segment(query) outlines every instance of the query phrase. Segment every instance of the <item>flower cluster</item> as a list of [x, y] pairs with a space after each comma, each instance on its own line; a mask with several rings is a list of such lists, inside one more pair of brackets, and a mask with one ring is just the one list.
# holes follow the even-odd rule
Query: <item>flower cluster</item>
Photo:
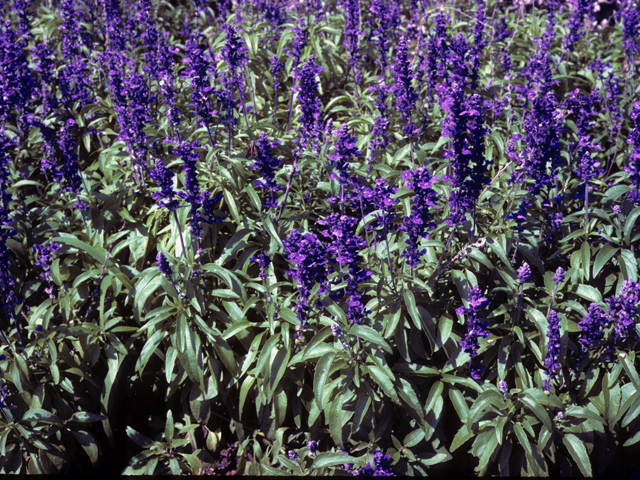
[[531, 271], [530, 266], [525, 261], [517, 271], [517, 278], [518, 282], [522, 284], [527, 283], [531, 281]]
[[559, 358], [560, 352], [560, 317], [554, 310], [550, 310], [547, 320], [548, 321], [547, 340], [548, 338], [547, 349], [548, 352], [545, 361], [545, 368], [547, 377], [542, 386], [543, 390], [549, 391], [551, 387], [551, 381], [557, 374], [560, 368]]
[[193, 35], [185, 42], [185, 56], [183, 62], [186, 67], [183, 72], [185, 80], [190, 81], [192, 90], [191, 97], [193, 102], [191, 105], [200, 121], [207, 124], [215, 113], [210, 107], [209, 96], [213, 90], [209, 82], [209, 74], [208, 76], [209, 63], [198, 44], [197, 36]]
[[604, 300], [607, 305], [607, 315], [609, 319], [614, 325], [614, 339], [624, 339], [634, 330], [635, 324], [640, 314], [640, 283], [627, 280], [623, 284], [618, 295], [610, 297]]
[[439, 78], [444, 78], [447, 74], [447, 67], [446, 63], [448, 50], [448, 44], [449, 36], [447, 32], [448, 25], [450, 22], [450, 18], [440, 10], [433, 19], [434, 25], [432, 31], [429, 36], [426, 46], [426, 54], [422, 62], [422, 70], [426, 79], [427, 91], [430, 98], [435, 94], [436, 83]]
[[[604, 173], [604, 170], [599, 168], [599, 163], [592, 156], [592, 149], [602, 149], [596, 142], [591, 140], [589, 133], [593, 123], [590, 119], [595, 103], [599, 98], [597, 90], [586, 96], [579, 97], [576, 89], [571, 95], [565, 103], [568, 108], [577, 111], [577, 118], [576, 123], [577, 129], [578, 141], [574, 148], [578, 166], [577, 170], [573, 170], [585, 184], [585, 189], [588, 188], [588, 184], [589, 180], [598, 175]], [[576, 196], [580, 198], [584, 197], [584, 190]]]
[[394, 227], [394, 220], [396, 213], [394, 207], [399, 200], [391, 197], [399, 192], [397, 188], [392, 187], [386, 182], [384, 177], [375, 180], [374, 188], [364, 188], [362, 192], [363, 206], [364, 214], [373, 213], [374, 221], [367, 226], [375, 231], [375, 241], [379, 242], [387, 239], [387, 235]]
[[[390, 141], [389, 132], [390, 123], [387, 112], [388, 108], [386, 103], [390, 87], [386, 84], [384, 76], [379, 76], [375, 85], [368, 88], [377, 95], [374, 104], [380, 114], [376, 116], [371, 134], [370, 146], [369, 147], [372, 152], [386, 149]], [[371, 156], [369, 160], [370, 163], [368, 173], [372, 168], [372, 163], [375, 156]]]
[[635, 54], [640, 52], [640, 45], [638, 45], [637, 40], [640, 33], [640, 11], [637, 6], [634, 5], [632, 0], [626, 0], [624, 3], [624, 8], [620, 10], [619, 15], [622, 19], [623, 27], [623, 47], [628, 60], [628, 64], [631, 68], [635, 68]]
[[[62, 160], [62, 174], [66, 180], [66, 184], [62, 189], [62, 191], [79, 194], [82, 188], [82, 179], [80, 171], [78, 154], [77, 151], [77, 145], [72, 130], [75, 124], [75, 120], [68, 119], [64, 127], [60, 129], [59, 141], [58, 145]], [[76, 208], [84, 209], [87, 206], [85, 202], [79, 200], [75, 203]]]
[[150, 177], [158, 183], [160, 187], [160, 192], [152, 193], [152, 199], [155, 200], [158, 205], [166, 208], [173, 212], [178, 208], [179, 202], [174, 198], [176, 194], [174, 190], [173, 181], [174, 174], [171, 170], [167, 169], [162, 160], [156, 157], [155, 162], [155, 168], [150, 170], [149, 173]]
[[202, 233], [202, 224], [203, 220], [201, 212], [199, 210], [202, 206], [202, 194], [197, 177], [197, 163], [200, 158], [200, 154], [195, 150], [199, 147], [198, 140], [191, 142], [183, 141], [171, 152], [175, 155], [179, 156], [183, 162], [182, 170], [185, 176], [184, 185], [185, 192], [178, 192], [177, 195], [188, 202], [190, 206], [189, 215], [192, 234], [198, 239]]
[[509, 214], [504, 218], [507, 220], [513, 220], [517, 223], [515, 224], [514, 229], [519, 235], [524, 231], [527, 213], [528, 208], [532, 206], [526, 196], [522, 200], [517, 210]]
[[484, 186], [491, 181], [486, 175], [492, 161], [485, 157], [485, 137], [489, 130], [484, 125], [484, 107], [480, 96], [475, 94], [465, 101], [464, 94], [464, 84], [456, 82], [451, 85], [442, 103], [442, 109], [448, 112], [448, 117], [442, 122], [443, 128], [442, 135], [451, 138], [451, 148], [445, 151], [445, 157], [449, 159], [452, 170], [452, 175], [443, 176], [444, 180], [451, 182], [452, 190], [449, 200], [451, 210], [447, 224], [452, 225], [459, 225], [465, 222], [465, 214], [471, 210], [475, 210], [475, 204]]
[[391, 468], [391, 456], [383, 454], [381, 450], [376, 450], [373, 454], [373, 463], [366, 465], [358, 470], [356, 474], [359, 476], [395, 476]]
[[309, 233], [301, 234], [296, 230], [292, 230], [287, 240], [283, 242], [285, 252], [294, 268], [285, 272], [298, 282], [299, 299], [295, 308], [302, 327], [306, 326], [308, 313], [310, 309], [308, 303], [310, 294], [316, 283], [320, 285], [318, 296], [327, 292], [328, 261], [326, 257], [326, 247], [320, 242], [315, 234]]
[[333, 153], [328, 156], [330, 163], [331, 169], [337, 171], [337, 175], [334, 171], [330, 173], [330, 178], [336, 179], [343, 185], [347, 184], [349, 179], [348, 169], [349, 165], [349, 160], [353, 157], [359, 157], [362, 155], [356, 146], [357, 137], [349, 135], [349, 126], [345, 123], [340, 128], [333, 131], [337, 138], [335, 146], [332, 147]]
[[582, 353], [583, 354], [592, 349], [601, 346], [601, 340], [603, 336], [603, 331], [608, 321], [601, 307], [598, 303], [591, 303], [588, 309], [588, 313], [578, 324], [578, 326], [583, 332], [579, 339]]
[[263, 252], [259, 252], [258, 254], [250, 258], [250, 262], [251, 261], [257, 262], [261, 270], [259, 274], [259, 278], [266, 279], [268, 276], [267, 269], [271, 263], [271, 259], [269, 255]]
[[420, 257], [426, 253], [426, 249], [418, 250], [419, 246], [419, 239], [429, 237], [428, 231], [436, 227], [436, 225], [433, 221], [433, 216], [430, 209], [437, 208], [438, 195], [432, 187], [433, 183], [438, 177], [432, 177], [427, 167], [420, 167], [414, 171], [410, 170], [402, 173], [402, 177], [405, 181], [405, 186], [415, 191], [412, 203], [412, 209], [410, 215], [402, 219], [402, 225], [398, 228], [407, 233], [406, 248], [402, 255], [411, 269], [419, 265], [420, 261]]
[[607, 344], [608, 349], [613, 348], [612, 344], [620, 340], [624, 340], [632, 331], [640, 313], [640, 283], [628, 280], [623, 283], [619, 293], [604, 300], [607, 305], [606, 313], [598, 303], [593, 303], [589, 306], [588, 313], [577, 325], [583, 332], [579, 340], [581, 348], [581, 358], [583, 358], [587, 351], [603, 346], [603, 338], [608, 327], [613, 326], [612, 338]]
[[410, 137], [416, 133], [417, 129], [412, 120], [412, 111], [418, 98], [418, 96], [412, 85], [414, 74], [409, 61], [408, 54], [407, 39], [403, 36], [398, 43], [396, 61], [395, 65], [392, 67], [394, 75], [395, 84], [391, 89], [395, 95], [396, 101], [396, 108], [405, 122], [402, 130], [406, 137]]
[[241, 31], [240, 28], [226, 22], [220, 29], [226, 34], [226, 42], [224, 46], [221, 50], [221, 56], [226, 63], [229, 73], [228, 77], [231, 85], [237, 90], [241, 104], [246, 116], [245, 97], [246, 86], [244, 69], [249, 60], [248, 55], [249, 51], [240, 35]]
[[294, 90], [298, 93], [298, 101], [300, 105], [301, 114], [299, 120], [301, 126], [299, 130], [299, 137], [298, 141], [300, 149], [304, 150], [306, 146], [311, 145], [316, 149], [320, 137], [323, 132], [322, 109], [322, 105], [318, 96], [318, 84], [315, 77], [325, 70], [315, 63], [315, 58], [312, 54], [307, 62], [303, 63], [296, 72], [297, 85], [294, 86]]
[[561, 162], [561, 153], [560, 134], [562, 130], [561, 116], [557, 111], [557, 102], [552, 92], [536, 94], [532, 90], [529, 98], [533, 107], [525, 114], [524, 129], [527, 133], [525, 140], [526, 145], [516, 158], [520, 168], [512, 176], [512, 181], [522, 183], [527, 176], [533, 180], [533, 184], [527, 186], [528, 190], [537, 196], [544, 189], [550, 189], [557, 175], [557, 171]]
[[583, 27], [585, 19], [590, 19], [592, 15], [592, 4], [594, 3], [589, 0], [569, 0], [569, 2], [573, 7], [571, 10], [568, 23], [569, 32], [564, 36], [563, 43], [563, 48], [568, 51], [573, 51], [574, 46], [585, 34]]
[[[489, 334], [487, 328], [490, 322], [481, 320], [479, 315], [482, 309], [490, 303], [487, 298], [483, 296], [480, 287], [476, 285], [469, 290], [468, 303], [468, 307], [462, 306], [455, 310], [457, 315], [466, 315], [467, 319], [467, 332], [464, 339], [458, 342], [463, 349], [465, 353], [469, 353], [472, 359], [476, 356], [479, 348], [478, 338], [488, 338]], [[470, 368], [472, 378], [476, 379], [480, 379], [478, 368]]]
[[289, 47], [289, 50], [286, 55], [293, 58], [293, 68], [294, 72], [298, 67], [302, 53], [308, 42], [307, 34], [306, 23], [303, 17], [299, 17], [300, 27], [292, 27], [291, 31], [294, 33], [293, 38]]
[[[359, 285], [371, 278], [372, 273], [359, 266], [362, 261], [359, 251], [368, 245], [366, 241], [354, 233], [354, 227], [359, 221], [355, 218], [333, 213], [317, 222], [322, 225], [328, 228], [322, 231], [323, 235], [330, 238], [331, 242], [327, 248], [327, 252], [333, 256], [333, 260], [339, 264], [341, 268], [347, 266], [347, 270], [340, 282], [346, 280], [347, 284], [343, 290], [330, 293], [331, 298], [337, 301], [341, 295], [348, 296], [346, 316], [351, 324], [360, 324], [365, 316], [370, 313], [361, 302], [362, 296], [358, 289]], [[335, 278], [334, 283], [338, 283], [339, 278]]]
[[624, 171], [629, 174], [632, 186], [634, 187], [634, 190], [630, 192], [628, 196], [630, 201], [636, 202], [640, 202], [640, 101], [638, 101], [633, 104], [633, 109], [631, 113], [631, 117], [635, 122], [635, 128], [630, 131], [627, 143], [632, 145], [632, 152], [628, 161], [628, 165], [624, 167]]
[[287, 21], [285, 6], [284, 2], [281, 0], [271, 1], [273, 0], [257, 0], [255, 4], [258, 9], [263, 15], [265, 20], [273, 25], [276, 29]]
[[59, 249], [60, 245], [54, 242], [49, 244], [35, 245], [33, 247], [34, 252], [38, 252], [38, 259], [35, 264], [44, 270], [39, 275], [44, 279], [50, 282], [51, 276], [51, 269], [50, 264], [53, 257], [53, 253]]
[[256, 187], [265, 189], [270, 192], [270, 196], [264, 204], [264, 208], [275, 208], [279, 207], [277, 200], [274, 197], [274, 193], [282, 189], [282, 186], [278, 185], [275, 180], [275, 172], [281, 166], [282, 158], [272, 156], [271, 150], [279, 146], [281, 142], [277, 140], [270, 142], [266, 132], [261, 132], [256, 145], [257, 154], [254, 163], [249, 166], [258, 170], [262, 176], [262, 179], [256, 180], [255, 183]]
[[53, 253], [59, 249], [60, 245], [54, 242], [53, 243], [38, 245], [34, 245], [33, 248], [34, 252], [38, 252], [38, 259], [35, 265], [41, 267], [43, 271], [40, 274], [41, 278], [47, 281], [48, 285], [45, 291], [49, 296], [51, 303], [53, 302], [53, 286], [51, 283], [51, 262], [53, 257]]
[[162, 252], [158, 252], [156, 259], [156, 264], [160, 272], [170, 278], [173, 273], [170, 264], [165, 256]]
[[354, 83], [356, 90], [356, 100], [357, 98], [357, 86], [361, 79], [361, 74], [358, 66], [360, 50], [359, 43], [359, 38], [363, 32], [359, 30], [360, 22], [360, 6], [358, 0], [341, 0], [342, 7], [344, 11], [345, 23], [345, 32], [343, 44], [346, 48], [348, 55], [347, 65], [352, 70]]
[[563, 268], [562, 267], [558, 267], [553, 277], [553, 281], [557, 284], [559, 284], [563, 282], [565, 277], [565, 272]]

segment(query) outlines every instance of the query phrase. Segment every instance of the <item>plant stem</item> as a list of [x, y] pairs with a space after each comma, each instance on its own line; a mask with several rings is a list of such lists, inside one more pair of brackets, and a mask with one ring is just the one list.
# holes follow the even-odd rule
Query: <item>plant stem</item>
[[294, 158], [293, 168], [290, 177], [289, 177], [285, 191], [283, 202], [275, 222], [279, 222], [284, 210], [290, 190], [293, 178], [296, 172], [297, 164], [298, 164], [299, 156], [296, 154]]
[[186, 261], [187, 258], [186, 255], [186, 250], [183, 238], [182, 233], [181, 227], [178, 219], [176, 211], [174, 210], [173, 212], [175, 221], [176, 223], [182, 248], [183, 248], [183, 255]]

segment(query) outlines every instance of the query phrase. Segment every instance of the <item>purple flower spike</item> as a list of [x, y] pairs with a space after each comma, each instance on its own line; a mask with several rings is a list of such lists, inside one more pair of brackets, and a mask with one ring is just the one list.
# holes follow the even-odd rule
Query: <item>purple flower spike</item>
[[490, 303], [487, 298], [482, 296], [481, 289], [476, 285], [469, 290], [468, 307], [462, 306], [455, 310], [457, 315], [467, 315], [467, 333], [464, 339], [459, 341], [459, 345], [463, 348], [465, 352], [470, 354], [472, 358], [476, 356], [479, 346], [478, 339], [488, 337], [489, 333], [487, 329], [489, 322], [485, 321], [481, 321], [479, 315], [482, 309]]
[[562, 267], [558, 267], [554, 276], [553, 277], [554, 283], [559, 284], [563, 282], [565, 277], [565, 272], [563, 268]]
[[261, 271], [259, 275], [260, 278], [265, 279], [268, 277], [267, 269], [271, 263], [271, 260], [269, 255], [263, 252], [259, 252], [256, 256], [250, 258], [250, 261], [256, 261], [260, 267]]
[[635, 122], [635, 128], [630, 131], [627, 143], [632, 145], [632, 152], [628, 161], [628, 165], [624, 167], [624, 171], [628, 173], [630, 177], [631, 184], [635, 189], [628, 194], [629, 200], [633, 202], [640, 202], [640, 101], [638, 101], [633, 104], [633, 108], [631, 113], [631, 117]]
[[275, 173], [280, 166], [282, 161], [282, 157], [276, 157], [272, 156], [272, 149], [277, 147], [282, 143], [277, 140], [270, 142], [266, 132], [262, 132], [256, 144], [256, 150], [257, 154], [255, 158], [255, 163], [251, 164], [250, 167], [258, 170], [262, 175], [262, 179], [256, 180], [255, 183], [256, 187], [265, 189], [270, 192], [270, 196], [265, 202], [264, 208], [275, 208], [279, 207], [278, 203], [273, 194], [283, 188], [275, 180]]
[[402, 172], [402, 177], [405, 181], [405, 186], [415, 191], [412, 208], [410, 216], [403, 218], [403, 222], [399, 229], [406, 232], [408, 236], [406, 242], [407, 248], [402, 254], [408, 264], [412, 269], [420, 264], [420, 257], [426, 253], [426, 249], [419, 250], [419, 243], [420, 239], [429, 237], [429, 230], [436, 227], [431, 211], [432, 208], [437, 208], [438, 195], [432, 187], [433, 182], [438, 179], [434, 176], [433, 178], [426, 167], [420, 167], [414, 171], [413, 170]]
[[172, 274], [172, 271], [169, 263], [167, 259], [162, 252], [158, 252], [156, 259], [156, 263], [161, 273], [165, 274], [167, 277], [171, 278]]
[[501, 393], [506, 393], [509, 389], [508, 383], [504, 380], [500, 380], [498, 384], [498, 387]]
[[154, 199], [159, 206], [168, 208], [172, 212], [178, 208], [179, 202], [174, 198], [176, 194], [173, 187], [173, 173], [171, 170], [167, 169], [162, 160], [155, 158], [155, 169], [151, 169], [149, 173], [150, 177], [158, 183], [160, 187], [160, 192], [152, 193], [152, 199]]
[[379, 450], [376, 450], [373, 455], [373, 463], [365, 466], [358, 470], [357, 475], [360, 476], [394, 476], [394, 474], [391, 470], [391, 456], [383, 454], [383, 452]]
[[44, 280], [50, 281], [51, 277], [51, 270], [50, 265], [53, 258], [53, 252], [59, 249], [60, 245], [54, 242], [47, 245], [34, 245], [33, 248], [34, 251], [39, 253], [39, 257], [36, 262], [36, 266], [42, 267], [43, 271], [40, 275]]
[[525, 262], [517, 271], [517, 279], [519, 283], [523, 284], [531, 281], [531, 270], [528, 264], [528, 263]]
[[603, 332], [602, 331], [607, 323], [607, 319], [601, 307], [598, 303], [591, 303], [588, 309], [588, 313], [578, 324], [578, 328], [584, 331], [579, 340], [582, 352], [585, 353], [589, 350], [600, 346]]
[[332, 324], [331, 326], [332, 334], [337, 337], [339, 337], [342, 333], [341, 329], [340, 328], [337, 324]]
[[301, 234], [296, 230], [292, 230], [288, 239], [283, 242], [285, 252], [294, 268], [285, 272], [298, 282], [299, 299], [295, 309], [302, 326], [306, 324], [307, 315], [311, 308], [308, 304], [311, 291], [317, 282], [321, 285], [318, 296], [328, 291], [328, 284], [327, 279], [328, 271], [325, 245], [319, 241], [316, 235], [311, 233]]
[[297, 141], [302, 151], [309, 144], [316, 149], [320, 137], [324, 129], [322, 118], [323, 113], [322, 109], [322, 105], [318, 96], [318, 84], [316, 80], [316, 76], [323, 72], [324, 68], [315, 64], [315, 57], [311, 55], [308, 61], [302, 64], [297, 70], [295, 75], [297, 83], [293, 88], [298, 94], [298, 101], [300, 105], [301, 114], [299, 120], [301, 126], [299, 130], [299, 138]]
[[418, 131], [412, 120], [412, 110], [418, 98], [412, 85], [414, 74], [409, 61], [408, 54], [407, 39], [403, 36], [398, 43], [398, 51], [395, 65], [393, 67], [395, 84], [392, 88], [396, 98], [396, 107], [405, 123], [402, 129], [403, 133], [408, 137], [413, 135]]
[[548, 317], [548, 328], [547, 332], [548, 342], [548, 351], [545, 363], [545, 369], [547, 374], [547, 378], [543, 383], [543, 390], [550, 390], [551, 386], [550, 382], [557, 374], [560, 368], [559, 358], [560, 350], [560, 316], [553, 310], [551, 310]]
[[634, 329], [635, 323], [640, 312], [638, 305], [640, 301], [640, 284], [631, 280], [627, 280], [623, 284], [618, 295], [605, 299], [608, 308], [607, 315], [610, 321], [614, 323], [615, 327], [615, 338], [625, 339]]
[[308, 449], [311, 454], [315, 454], [316, 453], [318, 449], [318, 445], [317, 441], [313, 440], [312, 440], [308, 442]]
[[297, 453], [293, 450], [289, 450], [288, 452], [288, 456], [290, 460], [294, 461], [298, 461], [298, 457]]

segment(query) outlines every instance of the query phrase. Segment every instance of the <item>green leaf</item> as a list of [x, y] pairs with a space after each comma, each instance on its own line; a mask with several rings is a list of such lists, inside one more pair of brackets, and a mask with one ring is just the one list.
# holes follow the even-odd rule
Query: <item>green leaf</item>
[[[74, 237], [57, 237], [51, 238], [51, 242], [55, 242], [65, 244], [74, 247], [78, 248], [80, 252], [83, 252], [88, 254], [96, 260], [100, 265], [104, 265], [107, 253], [107, 252], [99, 249], [88, 244]], [[111, 267], [114, 265], [111, 259], [106, 262], [106, 267]]]
[[419, 422], [424, 423], [424, 409], [421, 405], [420, 400], [416, 394], [412, 385], [408, 381], [403, 378], [399, 378], [400, 386], [398, 390], [399, 396], [410, 410], [409, 409], [409, 414]]
[[590, 245], [586, 242], [584, 242], [581, 247], [581, 254], [582, 266], [584, 278], [588, 281], [590, 277], [590, 270], [591, 272], [590, 263], [590, 258], [591, 254]]
[[638, 278], [638, 266], [637, 259], [634, 253], [629, 250], [622, 250], [618, 258], [619, 263], [625, 279], [631, 280], [635, 282]]
[[240, 390], [239, 403], [239, 420], [241, 420], [244, 405], [246, 401], [247, 396], [252, 386], [256, 379], [256, 378], [251, 376], [247, 376], [243, 382]]
[[475, 469], [479, 476], [483, 476], [487, 475], [487, 469], [490, 465], [490, 459], [495, 455], [497, 455], [499, 449], [498, 446], [498, 440], [495, 434], [488, 437], [488, 441], [482, 443], [482, 452], [479, 458], [479, 462], [478, 467]]
[[600, 292], [595, 288], [591, 286], [582, 284], [577, 287], [575, 293], [578, 295], [588, 300], [593, 303], [603, 303], [602, 296]]
[[620, 353], [619, 356], [621, 360], [621, 363], [625, 371], [632, 382], [636, 390], [640, 390], [640, 379], [634, 365], [634, 362], [630, 361], [629, 356], [626, 354]]
[[262, 216], [262, 222], [266, 230], [269, 234], [273, 240], [274, 239], [277, 242], [281, 249], [283, 249], [284, 248], [281, 240], [272, 222], [270, 217], [266, 216]]
[[512, 271], [514, 270], [508, 258], [507, 257], [505, 252], [501, 245], [495, 239], [491, 237], [487, 237], [487, 244], [491, 247], [492, 251], [496, 254], [507, 268]]
[[63, 426], [63, 422], [59, 418], [59, 417], [52, 413], [43, 409], [38, 408], [29, 410], [23, 415], [22, 422], [34, 422], [47, 424], [51, 424], [59, 426]]
[[597, 255], [593, 267], [593, 275], [594, 279], [596, 278], [602, 269], [609, 261], [619, 250], [619, 249], [610, 244], [605, 244], [600, 250]]
[[553, 425], [546, 410], [538, 403], [536, 399], [529, 396], [525, 394], [518, 399], [527, 406], [544, 425], [548, 431], [553, 431]]
[[625, 442], [622, 446], [627, 447], [633, 445], [639, 442], [640, 442], [640, 428], [636, 428], [636, 430], [634, 434], [627, 440]]
[[638, 398], [629, 408], [624, 416], [622, 420], [621, 427], [624, 428], [626, 427], [640, 415], [640, 398]]
[[384, 370], [376, 365], [368, 365], [362, 369], [364, 370], [366, 368], [374, 381], [382, 388], [386, 395], [390, 397], [395, 403], [399, 403], [399, 399], [392, 381]]
[[638, 217], [640, 217], [640, 207], [636, 207], [627, 217], [623, 230], [625, 244], [630, 245], [630, 239], [632, 230], [640, 224], [640, 222], [637, 222]]
[[288, 362], [290, 357], [290, 350], [285, 347], [281, 347], [278, 351], [272, 363], [270, 363], [269, 369], [270, 373], [269, 377], [270, 381], [269, 390], [269, 398], [270, 398], [284, 375], [288, 366]]
[[354, 412], [353, 420], [351, 426], [351, 434], [352, 436], [359, 430], [363, 420], [368, 411], [372, 401], [369, 395], [365, 394], [358, 396]]
[[323, 409], [324, 386], [329, 375], [330, 369], [336, 355], [334, 352], [330, 352], [323, 355], [318, 362], [315, 369], [313, 389], [316, 403], [320, 411]]
[[90, 433], [83, 431], [72, 431], [71, 432], [78, 442], [82, 447], [89, 457], [93, 465], [95, 465], [99, 458], [99, 448], [97, 443], [94, 437]]
[[491, 406], [495, 406], [499, 411], [504, 401], [503, 397], [496, 391], [492, 390], [486, 390], [477, 397], [472, 406], [466, 421], [467, 428], [471, 431], [473, 430], [473, 426]]
[[169, 443], [171, 443], [174, 437], [174, 426], [173, 415], [171, 409], [168, 409], [167, 411], [165, 429], [165, 441]]
[[460, 420], [464, 422], [467, 418], [469, 413], [469, 409], [463, 394], [457, 389], [450, 386], [448, 394], [451, 401], [457, 413]]
[[331, 467], [344, 464], [351, 464], [358, 463], [360, 460], [349, 455], [333, 452], [324, 452], [317, 455], [312, 464], [312, 468], [316, 468]]
[[136, 431], [136, 430], [128, 426], [126, 428], [126, 432], [129, 438], [141, 447], [146, 448], [151, 447], [154, 443], [152, 440]]
[[349, 330], [347, 336], [354, 336], [359, 337], [370, 342], [380, 346], [384, 350], [390, 354], [394, 353], [393, 352], [389, 344], [381, 337], [377, 331], [370, 327], [365, 325], [353, 325]]
[[529, 456], [532, 456], [532, 451], [531, 444], [527, 435], [524, 429], [520, 423], [514, 423], [513, 425], [514, 431], [518, 440], [525, 451]]
[[101, 421], [107, 418], [103, 415], [90, 413], [86, 412], [75, 412], [68, 421], [80, 422], [78, 423], [87, 423]]
[[155, 351], [158, 346], [162, 341], [168, 334], [168, 332], [164, 330], [158, 330], [148, 339], [144, 346], [136, 363], [135, 368], [136, 372], [142, 372], [144, 369], [151, 356]]
[[583, 442], [574, 434], [568, 433], [563, 436], [562, 440], [564, 444], [580, 470], [585, 477], [593, 477], [589, 457]]
[[466, 425], [467, 424], [463, 424], [454, 437], [450, 449], [451, 452], [455, 451], [463, 445], [472, 438], [476, 436], [476, 433], [469, 431]]
[[328, 418], [328, 424], [331, 437], [333, 441], [338, 447], [342, 449], [344, 448], [342, 431], [344, 425], [342, 420], [342, 416], [344, 401], [344, 391], [337, 394], [332, 402], [325, 410], [325, 414]]
[[303, 358], [305, 359], [314, 357], [317, 355], [313, 355], [314, 352], [319, 346], [324, 345], [324, 340], [333, 335], [331, 332], [331, 327], [322, 327], [314, 336], [309, 343], [305, 348]]

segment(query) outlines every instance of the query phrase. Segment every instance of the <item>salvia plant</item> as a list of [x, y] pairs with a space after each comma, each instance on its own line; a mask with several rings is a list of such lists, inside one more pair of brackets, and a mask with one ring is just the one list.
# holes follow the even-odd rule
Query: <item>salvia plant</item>
[[435, 476], [637, 476], [640, 439], [640, 282], [637, 274], [640, 245], [640, 6], [637, 1], [363, 0], [61, 0], [3, 0], [0, 7], [0, 474], [253, 475]]

